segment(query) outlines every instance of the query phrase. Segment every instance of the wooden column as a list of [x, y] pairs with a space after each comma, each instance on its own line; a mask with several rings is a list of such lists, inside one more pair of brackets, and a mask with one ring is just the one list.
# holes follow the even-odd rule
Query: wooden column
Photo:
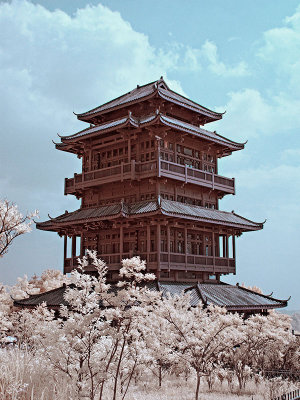
[[222, 256], [223, 257], [225, 258], [226, 256], [226, 241], [224, 233], [222, 237], [223, 246], [222, 253], [223, 253]]
[[157, 159], [158, 164], [157, 169], [158, 167], [157, 171], [158, 169], [158, 177], [162, 176], [161, 175], [161, 162], [160, 158], [161, 160], [160, 153], [160, 141], [158, 141]]
[[213, 229], [212, 236], [212, 247], [213, 263], [213, 272], [215, 272], [215, 233]]
[[81, 237], [80, 248], [80, 257], [82, 258], [84, 255], [84, 235], [85, 234], [81, 233]]
[[128, 142], [128, 161], [130, 164], [131, 158], [131, 137], [129, 133]]
[[226, 234], [226, 251], [225, 255], [226, 253], [226, 258], [230, 257], [229, 256], [228, 241], [228, 234]]
[[63, 254], [64, 259], [63, 261], [64, 269], [64, 274], [65, 272], [65, 261], [67, 257], [67, 236], [65, 233], [64, 238], [64, 254], [63, 252], [64, 256]]
[[123, 252], [123, 240], [124, 236], [123, 229], [123, 225], [120, 225], [120, 251], [119, 249], [120, 253], [120, 261], [122, 260]]
[[133, 158], [131, 161], [131, 180], [135, 180], [136, 170], [135, 172], [136, 167], [135, 165], [135, 161]]
[[170, 271], [170, 226], [171, 225], [167, 224], [167, 243], [168, 259], [168, 271]]
[[76, 235], [72, 235], [72, 258], [76, 257]]
[[158, 220], [157, 227], [157, 270], [160, 271], [160, 262], [161, 244], [161, 226], [159, 221]]
[[151, 235], [149, 222], [148, 222], [146, 231], [147, 243], [147, 263], [151, 262], [150, 261], [150, 249], [151, 251], [150, 245]]
[[184, 244], [185, 260], [185, 268], [187, 271], [187, 228], [185, 225], [184, 230]]
[[92, 150], [89, 150], [89, 171], [93, 170], [92, 169]]
[[236, 253], [235, 246], [235, 236], [233, 233], [232, 238], [232, 246], [233, 256], [234, 260], [236, 256], [235, 251]]
[[220, 253], [219, 242], [219, 234], [217, 231], [216, 236], [216, 252], [215, 256], [218, 257], [220, 257]]

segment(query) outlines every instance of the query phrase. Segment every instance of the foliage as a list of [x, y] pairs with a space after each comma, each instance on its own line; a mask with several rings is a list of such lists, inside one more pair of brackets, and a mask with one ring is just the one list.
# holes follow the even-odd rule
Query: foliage
[[[80, 262], [80, 270], [73, 271], [67, 281], [61, 274], [47, 270], [41, 278], [21, 279], [11, 291], [17, 298], [33, 293], [38, 293], [66, 283], [65, 299], [70, 306], [61, 306], [58, 317], [43, 304], [33, 310], [14, 310], [8, 291], [4, 288], [0, 289], [1, 336], [13, 335], [18, 339], [19, 351], [15, 348], [3, 350], [0, 361], [0, 395], [5, 392], [10, 400], [28, 398], [37, 392], [34, 398], [50, 399], [55, 398], [112, 400], [148, 398], [146, 392], [138, 398], [142, 390], [140, 382], [145, 382], [146, 387], [153, 386], [154, 378], [161, 391], [168, 380], [189, 386], [188, 398], [192, 398], [190, 388], [194, 387], [194, 398], [199, 399], [203, 390], [214, 392], [218, 390], [252, 394], [256, 393], [254, 387], [272, 394], [285, 386], [277, 378], [269, 381], [262, 377], [265, 370], [275, 368], [298, 369], [300, 357], [299, 343], [291, 333], [289, 317], [273, 312], [267, 316], [255, 315], [245, 320], [240, 315], [227, 313], [225, 309], [218, 307], [191, 306], [189, 292], [179, 296], [165, 296], [153, 289], [154, 275], [146, 273], [146, 265], [139, 257], [123, 260], [118, 285], [110, 286], [106, 280], [107, 266], [97, 256], [95, 252], [89, 252]], [[92, 263], [97, 271], [97, 277], [84, 273], [86, 266]], [[12, 363], [10, 358], [15, 353], [16, 363], [10, 377], [6, 366]], [[37, 375], [40, 368], [47, 372], [38, 379]], [[209, 398], [208, 391], [204, 397]]]
[[5, 199], [0, 201], [0, 257], [7, 253], [9, 247], [15, 238], [23, 234], [31, 231], [31, 226], [33, 222], [34, 217], [38, 216], [38, 212], [37, 210], [24, 216], [19, 212], [17, 205]]

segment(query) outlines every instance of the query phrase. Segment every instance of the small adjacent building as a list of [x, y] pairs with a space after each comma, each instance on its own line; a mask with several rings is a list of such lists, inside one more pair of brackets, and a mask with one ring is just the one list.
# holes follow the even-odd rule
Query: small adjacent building
[[[264, 296], [240, 287], [221, 283], [221, 276], [236, 273], [236, 237], [245, 232], [263, 229], [263, 222], [255, 222], [235, 213], [221, 210], [219, 204], [224, 195], [235, 194], [235, 178], [221, 176], [218, 171], [218, 163], [220, 159], [244, 148], [245, 143], [238, 143], [205, 128], [207, 123], [222, 119], [223, 114], [212, 111], [171, 90], [162, 78], [157, 81], [141, 86], [111, 101], [84, 113], [76, 115], [78, 119], [89, 124], [87, 128], [74, 134], [60, 137], [60, 142], [54, 145], [59, 150], [71, 153], [82, 159], [82, 170], [65, 179], [65, 195], [73, 195], [82, 201], [79, 209], [37, 224], [37, 229], [56, 232], [64, 238], [63, 273], [70, 273], [78, 264], [77, 259], [85, 254], [87, 249], [96, 250], [98, 254], [108, 265], [108, 281], [115, 282], [119, 279], [118, 273], [122, 259], [138, 255], [147, 262], [147, 270], [155, 274], [158, 281], [153, 287], [164, 292], [178, 293], [183, 290], [191, 290], [195, 304], [199, 301], [225, 306], [228, 310], [250, 313], [286, 306], [287, 302]], [[40, 303], [38, 295], [21, 301], [23, 306]], [[50, 303], [54, 293], [61, 297], [64, 289], [60, 288], [48, 295]], [[94, 266], [90, 265], [87, 270], [90, 274], [95, 274]]]

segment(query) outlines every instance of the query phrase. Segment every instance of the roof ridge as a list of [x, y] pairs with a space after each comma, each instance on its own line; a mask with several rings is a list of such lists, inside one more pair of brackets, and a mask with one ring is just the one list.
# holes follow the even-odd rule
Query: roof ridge
[[121, 117], [108, 121], [92, 126], [92, 127], [90, 126], [86, 128], [71, 135], [61, 136], [62, 135], [58, 136], [62, 139], [67, 139], [71, 138], [91, 129], [100, 128], [105, 125], [111, 124], [118, 121], [125, 120], [124, 123], [125, 121], [130, 119], [130, 118], [129, 114], [128, 116], [124, 117], [126, 116]]
[[155, 83], [159, 81], [160, 80], [156, 80], [140, 86], [139, 84], [138, 86], [133, 89], [115, 98], [104, 103], [99, 106], [93, 108], [83, 113], [75, 113], [76, 116], [84, 116], [94, 111], [103, 106], [107, 105], [112, 102], [122, 98], [131, 93], [147, 86], [153, 85]]
[[[52, 293], [59, 290], [60, 289], [66, 288], [71, 285], [67, 285], [63, 284], [63, 285], [53, 289], [39, 293], [35, 294], [29, 294], [30, 297], [33, 298], [31, 297], [37, 298], [47, 293], [48, 295], [48, 293]], [[13, 301], [15, 302], [19, 302], [29, 299], [29, 297], [26, 298], [17, 300], [17, 299]]]
[[[185, 96], [169, 88], [168, 87], [168, 91], [169, 91], [185, 99], [199, 107], [200, 107], [205, 110], [213, 114], [224, 115], [226, 111], [222, 113], [219, 113], [212, 110], [206, 107], [201, 105], [202, 104], [197, 103], [193, 100], [192, 100]], [[167, 89], [162, 89], [165, 90]]]
[[[183, 121], [173, 117], [165, 115], [166, 114], [161, 114], [161, 118], [166, 118], [174, 121], [178, 121], [186, 125], [187, 125], [187, 129], [194, 130], [190, 128], [189, 127], [189, 126], [193, 128], [196, 133], [201, 134], [209, 138], [205, 140], [209, 140], [213, 139], [213, 136], [217, 136], [215, 139], [222, 141], [224, 143], [229, 142], [237, 146], [244, 146], [244, 143], [235, 142], [225, 137], [218, 134], [214, 131], [210, 131], [202, 128], [196, 125], [194, 125], [188, 122]], [[175, 122], [173, 124], [177, 126], [180, 127], [180, 125]], [[169, 123], [171, 123], [172, 124], [171, 120]], [[199, 130], [201, 131], [199, 133], [198, 129]]]

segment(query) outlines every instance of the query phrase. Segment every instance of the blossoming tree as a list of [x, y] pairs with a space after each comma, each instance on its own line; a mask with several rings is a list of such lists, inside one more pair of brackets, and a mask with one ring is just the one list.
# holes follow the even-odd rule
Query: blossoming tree
[[7, 252], [9, 247], [15, 238], [25, 233], [30, 232], [34, 217], [38, 216], [38, 212], [37, 210], [24, 216], [19, 212], [17, 205], [5, 199], [0, 201], [0, 258]]

